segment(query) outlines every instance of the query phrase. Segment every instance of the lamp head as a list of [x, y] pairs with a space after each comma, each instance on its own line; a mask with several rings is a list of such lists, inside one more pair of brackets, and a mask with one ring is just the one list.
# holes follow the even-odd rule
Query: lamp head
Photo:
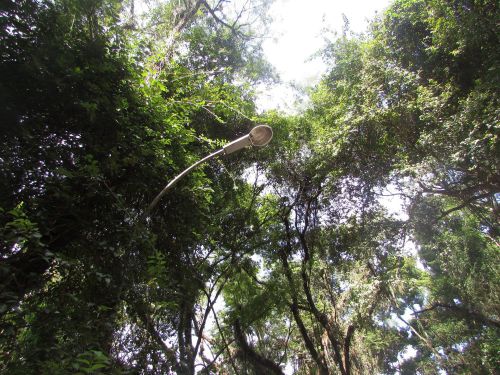
[[250, 133], [227, 144], [223, 148], [226, 154], [230, 154], [246, 147], [250, 145], [260, 147], [267, 145], [273, 137], [273, 133], [271, 128], [266, 125], [258, 125], [251, 130]]
[[273, 136], [273, 133], [272, 128], [266, 125], [258, 125], [252, 129], [249, 134], [250, 140], [252, 145], [255, 146], [261, 147], [267, 145], [271, 140]]

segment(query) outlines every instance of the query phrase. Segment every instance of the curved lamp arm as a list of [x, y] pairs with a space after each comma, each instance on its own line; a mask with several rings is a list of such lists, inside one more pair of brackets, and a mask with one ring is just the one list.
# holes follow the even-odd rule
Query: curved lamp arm
[[162, 197], [184, 176], [199, 165], [211, 159], [220, 154], [230, 154], [251, 145], [258, 147], [262, 147], [268, 144], [273, 137], [273, 133], [271, 127], [264, 125], [258, 125], [251, 130], [250, 133], [229, 143], [222, 148], [196, 162], [183, 171], [167, 184], [161, 192], [156, 196], [148, 207], [146, 212], [150, 212], [155, 208]]

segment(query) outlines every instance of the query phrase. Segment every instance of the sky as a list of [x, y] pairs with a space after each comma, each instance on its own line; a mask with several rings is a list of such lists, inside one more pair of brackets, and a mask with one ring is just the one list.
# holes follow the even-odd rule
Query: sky
[[262, 87], [257, 103], [260, 110], [278, 108], [288, 112], [293, 112], [294, 106], [294, 92], [290, 87], [290, 83], [294, 83], [300, 87], [311, 85], [317, 82], [326, 67], [319, 58], [309, 61], [313, 55], [323, 47], [325, 42], [325, 37], [332, 36], [334, 31], [341, 35], [344, 24], [344, 15], [348, 19], [350, 30], [356, 33], [360, 33], [366, 31], [369, 21], [382, 12], [390, 4], [390, 0], [275, 0], [269, 11], [273, 20], [270, 26], [270, 38], [266, 39], [263, 45], [265, 55], [268, 60], [276, 69], [279, 74], [283, 84], [272, 87]]

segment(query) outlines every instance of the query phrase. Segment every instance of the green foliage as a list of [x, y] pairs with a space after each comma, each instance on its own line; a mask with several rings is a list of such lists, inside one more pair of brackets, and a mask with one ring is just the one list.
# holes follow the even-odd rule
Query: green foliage
[[[152, 317], [164, 327], [179, 328], [179, 318], [196, 304], [202, 282], [192, 284], [192, 276], [205, 278], [209, 265], [197, 245], [211, 234], [209, 211], [212, 205], [220, 205], [228, 186], [236, 185], [220, 168], [212, 168], [210, 172], [197, 171], [162, 203], [152, 220], [145, 224], [143, 213], [150, 201], [168, 179], [225, 139], [247, 130], [254, 112], [248, 85], [235, 86], [232, 70], [247, 64], [238, 56], [246, 51], [245, 42], [202, 19], [210, 16], [201, 14], [199, 24], [182, 31], [180, 39], [198, 46], [207, 44], [212, 56], [221, 55], [222, 48], [233, 52], [220, 77], [207, 66], [198, 66], [181, 58], [166, 62], [150, 52], [156, 48], [154, 39], [135, 35], [121, 22], [127, 10], [123, 1], [33, 1], [9, 2], [2, 6], [1, 40], [2, 48], [0, 96], [2, 100], [1, 167], [2, 208], [2, 333], [2, 372], [20, 368], [23, 373], [64, 372], [75, 365], [81, 373], [96, 373], [135, 367], [134, 363], [117, 359], [124, 353], [137, 353], [138, 368], [146, 369], [153, 359], [147, 352], [154, 339], [140, 320], [147, 319], [152, 305]], [[132, 343], [113, 335], [124, 325], [143, 339]], [[172, 363], [170, 358], [156, 361], [154, 368], [161, 372]], [[257, 67], [260, 58], [252, 55]], [[255, 67], [252, 80], [259, 75]], [[16, 355], [8, 355], [11, 346]]]
[[[276, 147], [268, 153], [272, 160], [267, 185], [273, 187], [277, 209], [264, 208], [263, 217], [271, 212], [276, 218], [267, 225], [269, 243], [275, 252], [263, 251], [267, 269], [290, 275], [280, 281], [287, 286], [288, 305], [305, 306], [295, 319], [296, 326], [305, 325], [305, 333], [296, 331], [295, 342], [301, 342], [310, 359], [301, 365], [312, 371], [322, 366], [347, 371], [340, 360], [324, 360], [315, 351], [329, 352], [319, 332], [335, 327], [337, 337], [329, 337], [330, 346], [345, 339], [349, 323], [364, 328], [363, 337], [382, 337], [395, 329], [394, 318], [402, 325], [384, 347], [378, 339], [368, 340], [370, 352], [359, 343], [352, 344], [352, 363], [360, 373], [371, 373], [376, 370], [413, 372], [466, 372], [473, 368], [487, 374], [495, 366], [476, 352], [478, 348], [494, 346], [490, 334], [498, 329], [497, 289], [498, 271], [498, 125], [498, 92], [493, 87], [498, 85], [498, 44], [495, 22], [499, 8], [491, 2], [398, 1], [372, 26], [371, 35], [355, 37], [345, 35], [330, 43], [322, 53], [331, 70], [312, 91], [310, 108], [299, 116], [281, 119], [271, 112], [266, 120], [276, 128]], [[374, 215], [377, 193], [391, 181], [406, 198], [411, 219], [405, 223]], [[416, 350], [415, 358], [398, 359], [398, 353], [409, 347]], [[416, 254], [407, 254], [403, 247], [409, 238], [417, 244]], [[321, 313], [340, 317], [325, 324]], [[280, 267], [279, 255], [286, 252], [288, 260]]]
[[79, 355], [78, 356], [75, 361], [72, 365], [75, 370], [77, 374], [96, 374], [107, 373], [104, 371], [109, 370], [110, 362], [106, 355], [99, 351], [88, 351]]
[[[134, 14], [134, 1], [102, 0], [6, 1], [0, 7], [0, 163], [0, 372], [16, 374], [199, 373], [278, 373], [288, 366], [297, 374], [450, 373], [498, 373], [500, 272], [498, 210], [499, 179], [498, 94], [499, 79], [498, 6], [494, 1], [397, 0], [372, 26], [368, 35], [344, 35], [327, 43], [322, 54], [330, 69], [310, 92], [310, 106], [293, 117], [273, 111], [257, 115], [251, 88], [260, 81], [273, 82], [273, 70], [263, 58], [258, 30], [264, 30], [269, 3], [249, 1], [238, 11], [227, 10], [226, 2], [158, 1], [142, 18]], [[154, 212], [146, 213], [146, 206], [170, 179], [203, 156], [244, 133], [256, 122], [268, 123], [275, 130], [272, 147], [230, 156], [193, 171], [162, 199]], [[387, 187], [404, 197], [408, 218], [393, 218], [379, 203]]]

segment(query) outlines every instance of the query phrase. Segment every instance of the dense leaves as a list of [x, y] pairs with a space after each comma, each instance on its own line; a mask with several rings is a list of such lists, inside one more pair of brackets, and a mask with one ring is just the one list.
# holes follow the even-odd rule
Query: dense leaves
[[[12, 374], [121, 373], [160, 374], [255, 374], [498, 373], [500, 343], [499, 174], [499, 80], [498, 5], [493, 1], [398, 0], [372, 24], [367, 35], [345, 34], [327, 43], [322, 53], [329, 70], [310, 92], [309, 107], [294, 116], [272, 111], [258, 115], [254, 103], [253, 84], [274, 79], [272, 68], [264, 61], [260, 45], [265, 29], [267, 2], [152, 1], [140, 3], [149, 10], [139, 14], [134, 0], [25, 0], [3, 2], [0, 9], [0, 192], [0, 372]], [[220, 158], [190, 173], [149, 213], [146, 208], [167, 182], [185, 168], [230, 140], [247, 132], [258, 121], [274, 127], [273, 146]], [[397, 206], [397, 216], [387, 212]]]

